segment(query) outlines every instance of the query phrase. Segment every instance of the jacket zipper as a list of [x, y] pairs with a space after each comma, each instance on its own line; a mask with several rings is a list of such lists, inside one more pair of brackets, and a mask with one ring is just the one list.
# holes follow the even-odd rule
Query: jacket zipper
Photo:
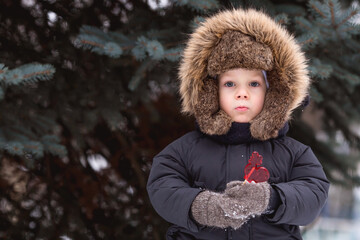
[[246, 145], [246, 155], [247, 153], [246, 159], [249, 159], [252, 154], [251, 152], [250, 145], [248, 142]]
[[229, 180], [229, 167], [230, 165], [229, 160], [230, 162], [229, 157], [229, 145], [226, 145], [226, 166], [225, 179], [226, 183], [224, 184], [227, 184]]
[[[253, 232], [252, 219], [249, 219], [249, 240], [253, 240]], [[251, 145], [247, 143], [246, 146], [246, 159], [249, 159], [252, 154], [251, 151], [250, 146]]]
[[[225, 175], [226, 183], [230, 182], [229, 181], [230, 162], [229, 157], [229, 145], [226, 145], [226, 170]], [[227, 232], [227, 238], [228, 240], [232, 240], [233, 238], [233, 229], [230, 227], [229, 227], [225, 229], [225, 232]], [[250, 146], [247, 142], [246, 147], [245, 155], [247, 157], [244, 159], [249, 159], [251, 154], [250, 151]], [[249, 239], [253, 240], [252, 227], [252, 221], [250, 218], [249, 223]]]

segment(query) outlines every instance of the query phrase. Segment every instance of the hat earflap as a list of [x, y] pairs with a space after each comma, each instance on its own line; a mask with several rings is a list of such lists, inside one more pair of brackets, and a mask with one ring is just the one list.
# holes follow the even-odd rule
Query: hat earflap
[[[263, 109], [254, 119], [250, 121], [250, 131], [252, 136], [257, 139], [262, 140], [267, 140], [278, 136], [278, 131], [283, 128], [287, 121], [289, 121], [291, 112], [289, 111], [290, 105], [289, 105], [293, 100], [293, 94], [290, 89], [286, 81], [277, 81], [279, 77], [275, 70], [268, 72], [268, 78], [270, 83], [270, 87], [266, 93]], [[288, 77], [282, 76], [283, 79]]]
[[198, 97], [198, 103], [194, 107], [194, 114], [201, 131], [206, 134], [213, 135], [221, 135], [226, 134], [229, 130], [231, 126], [232, 120], [230, 116], [220, 109], [219, 102], [218, 84], [216, 79], [207, 78], [204, 81], [203, 89], [199, 92]]

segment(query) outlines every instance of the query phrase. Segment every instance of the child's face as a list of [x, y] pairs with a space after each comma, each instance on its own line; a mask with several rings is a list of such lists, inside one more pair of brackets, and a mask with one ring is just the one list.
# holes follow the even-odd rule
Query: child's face
[[265, 80], [261, 70], [249, 70], [238, 68], [227, 71], [219, 76], [219, 96], [220, 108], [224, 111], [231, 117], [234, 122], [247, 123], [257, 116], [262, 110], [264, 103], [266, 88]]

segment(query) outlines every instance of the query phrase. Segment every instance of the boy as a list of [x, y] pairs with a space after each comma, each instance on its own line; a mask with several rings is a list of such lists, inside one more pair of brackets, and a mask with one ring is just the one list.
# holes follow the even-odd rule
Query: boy
[[[182, 97], [183, 111], [195, 116], [198, 129], [185, 135], [169, 145], [155, 157], [148, 181], [147, 189], [153, 206], [164, 219], [174, 224], [167, 232], [167, 239], [302, 239], [298, 226], [308, 224], [317, 217], [327, 198], [329, 184], [321, 166], [309, 147], [286, 136], [291, 112], [300, 105], [306, 96], [310, 82], [308, 75], [305, 57], [291, 35], [265, 14], [254, 10], [231, 10], [222, 12], [208, 19], [192, 34], [185, 50], [179, 73], [181, 81], [180, 92]], [[244, 170], [249, 158], [254, 155], [255, 151], [263, 156], [262, 167], [266, 168], [270, 175], [269, 181], [254, 183], [244, 183], [245, 176]]]

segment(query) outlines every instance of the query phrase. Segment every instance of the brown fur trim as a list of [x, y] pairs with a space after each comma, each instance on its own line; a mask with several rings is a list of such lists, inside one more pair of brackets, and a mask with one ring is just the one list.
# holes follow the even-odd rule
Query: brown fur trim
[[[180, 88], [180, 92], [182, 99], [183, 112], [191, 115], [195, 115], [196, 119], [201, 118], [201, 114], [196, 113], [197, 105], [201, 106], [201, 98], [199, 98], [199, 94], [203, 89], [206, 77], [209, 75], [208, 68], [208, 62], [216, 46], [220, 43], [223, 36], [230, 31], [237, 31], [253, 38], [260, 44], [267, 46], [271, 49], [273, 58], [273, 70], [266, 72], [270, 86], [267, 93], [263, 110], [256, 118], [251, 121], [251, 129], [252, 136], [258, 139], [265, 140], [275, 136], [280, 128], [289, 120], [292, 112], [296, 107], [300, 105], [308, 91], [310, 80], [308, 75], [306, 59], [299, 46], [291, 35], [280, 25], [264, 13], [254, 10], [233, 9], [221, 12], [209, 18], [192, 34], [184, 51], [179, 71], [179, 76], [181, 81]], [[211, 132], [215, 134], [220, 134], [228, 126], [228, 122], [221, 123], [215, 121], [204, 126], [204, 133]]]
[[224, 111], [220, 110], [219, 103], [218, 84], [216, 80], [212, 79], [206, 79], [203, 89], [199, 92], [199, 101], [195, 108], [195, 116], [201, 131], [207, 134], [212, 135], [216, 134], [217, 135], [222, 135], [227, 133], [231, 126], [232, 119], [227, 115]]
[[268, 71], [273, 68], [273, 58], [271, 50], [268, 46], [261, 43], [255, 41], [253, 37], [249, 36], [237, 31], [227, 31], [222, 37], [219, 43], [212, 52], [209, 57], [207, 69], [209, 75], [214, 76], [218, 75], [228, 70], [241, 67], [241, 68], [252, 69], [260, 69]]
[[[252, 136], [257, 139], [261, 140], [265, 140], [276, 137], [278, 135], [278, 131], [284, 126], [284, 119], [288, 120], [290, 116], [289, 110], [289, 102], [293, 101], [293, 99], [291, 91], [286, 84], [282, 84], [278, 82], [277, 84], [273, 84], [271, 88], [269, 88], [266, 94], [264, 106], [262, 112], [251, 121], [250, 131]], [[269, 82], [276, 81], [277, 73], [268, 74], [268, 77]]]

